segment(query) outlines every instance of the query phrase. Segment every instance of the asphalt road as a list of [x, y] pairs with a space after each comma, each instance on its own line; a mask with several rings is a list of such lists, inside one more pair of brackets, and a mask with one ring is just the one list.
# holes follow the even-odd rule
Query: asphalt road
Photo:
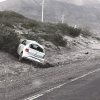
[[99, 79], [100, 73], [100, 58], [98, 55], [91, 58], [89, 58], [89, 55], [86, 55], [86, 59], [85, 56], [83, 59], [79, 59], [76, 61], [64, 62], [63, 64], [49, 68], [40, 68], [36, 70], [37, 71], [33, 73], [29, 76], [31, 77], [26, 77], [21, 80], [14, 82], [13, 82], [7, 86], [5, 83], [5, 88], [0, 88], [0, 100], [100, 100], [99, 97], [100, 91], [99, 93], [100, 87], [99, 89], [100, 77]]
[[100, 69], [93, 71], [77, 78], [70, 81], [70, 82], [62, 84], [60, 87], [60, 84], [57, 88], [57, 86], [42, 93], [36, 95], [27, 99], [25, 100], [29, 100], [28, 99], [31, 100], [100, 100]]

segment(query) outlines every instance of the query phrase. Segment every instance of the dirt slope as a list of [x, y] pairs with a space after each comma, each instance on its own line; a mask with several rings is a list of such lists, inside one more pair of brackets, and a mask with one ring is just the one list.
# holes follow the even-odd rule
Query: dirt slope
[[[76, 62], [83, 61], [87, 59], [88, 60], [92, 58], [96, 58], [100, 56], [100, 45], [99, 41], [96, 40], [92, 38], [85, 38], [81, 36], [77, 38], [65, 37], [68, 41], [67, 47], [63, 48], [64, 47], [56, 47], [53, 45], [49, 43], [45, 42], [42, 43], [46, 49], [45, 66], [41, 66], [40, 68], [36, 67], [38, 66], [32, 62], [26, 60], [22, 63], [18, 62], [18, 58], [16, 58], [14, 57], [9, 54], [2, 52], [0, 52], [0, 97], [4, 99], [6, 93], [7, 94], [8, 94], [7, 90], [8, 91], [12, 93], [12, 90], [15, 90], [20, 88], [20, 86], [23, 87], [23, 81], [25, 86], [26, 85], [29, 84], [32, 77], [36, 78], [34, 77], [45, 77], [46, 74], [47, 76], [55, 71], [59, 69], [63, 70], [63, 66], [67, 65], [68, 64], [72, 64], [70, 63]], [[83, 67], [77, 68], [73, 67], [76, 69], [72, 71], [72, 67], [68, 67], [69, 72], [68, 77], [69, 77], [72, 72], [77, 73], [77, 71], [80, 72], [85, 69]], [[15, 87], [14, 88], [14, 89], [11, 88]], [[9, 98], [8, 100], [10, 100]], [[18, 85], [19, 84], [21, 85]]]
[[[100, 49], [100, 45], [99, 41], [96, 40], [91, 38], [85, 38], [81, 37], [81, 36], [77, 38], [73, 38], [69, 37], [66, 36], [65, 38], [67, 39], [68, 43], [67, 42], [67, 47], [63, 48], [64, 47], [58, 47], [58, 48], [54, 46], [54, 45], [47, 42], [43, 43], [41, 43], [45, 46], [46, 52], [45, 62], [47, 65], [41, 67], [49, 67], [58, 66], [62, 64], [72, 62], [70, 61], [75, 61], [80, 60], [86, 58], [88, 59], [95, 56], [96, 55], [98, 55], [97, 49], [98, 50]], [[18, 76], [19, 79], [19, 76], [23, 76], [25, 74], [35, 73], [38, 69], [34, 67], [37, 67], [37, 65], [32, 62], [26, 60], [22, 63], [18, 62], [18, 58], [16, 58], [12, 56], [9, 54], [2, 52], [0, 52], [0, 79], [1, 83], [3, 81], [12, 81], [16, 76], [16, 80]], [[47, 64], [47, 63], [51, 64], [51, 66]], [[48, 43], [48, 47], [47, 45]]]

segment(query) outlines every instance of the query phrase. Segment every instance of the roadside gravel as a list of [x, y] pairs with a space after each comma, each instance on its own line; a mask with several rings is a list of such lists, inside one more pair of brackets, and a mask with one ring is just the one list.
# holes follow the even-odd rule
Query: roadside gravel
[[0, 52], [0, 98], [2, 98], [2, 100], [14, 100], [14, 98], [17, 98], [28, 93], [34, 93], [39, 91], [40, 87], [42, 92], [45, 88], [49, 88], [53, 86], [58, 83], [58, 84], [62, 82], [68, 81], [79, 76], [89, 72], [90, 71], [95, 69], [100, 68], [100, 49], [96, 48], [90, 48], [86, 49], [86, 48], [78, 51], [73, 52], [67, 51], [66, 50], [66, 49], [55, 51], [57, 50], [51, 50], [47, 49], [46, 51], [46, 55], [45, 59], [47, 66], [42, 66], [38, 67], [32, 62], [26, 60], [22, 63], [18, 62], [18, 59], [14, 57], [9, 54], [2, 52]]

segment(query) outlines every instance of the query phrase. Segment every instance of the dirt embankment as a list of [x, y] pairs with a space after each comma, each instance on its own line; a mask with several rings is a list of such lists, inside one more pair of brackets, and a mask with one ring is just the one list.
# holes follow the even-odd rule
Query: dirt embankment
[[[77, 38], [73, 38], [66, 36], [65, 39], [67, 39], [68, 43], [67, 42], [67, 47], [63, 48], [65, 47], [57, 47], [52, 44], [53, 43], [48, 42], [44, 42], [42, 43], [45, 47], [46, 51], [46, 55], [45, 60], [46, 64], [44, 66], [40, 66], [45, 68], [59, 66], [64, 65], [68, 63], [74, 62], [80, 60], [86, 59], [90, 59], [91, 57], [95, 57], [95, 55], [99, 55], [98, 54], [97, 50], [98, 52], [100, 48], [100, 44], [99, 41], [96, 40], [92, 38], [85, 38], [81, 36]], [[18, 62], [18, 60], [19, 59], [15, 58], [9, 54], [2, 52], [0, 52], [0, 81], [1, 83], [7, 81], [8, 83], [14, 80], [19, 80], [19, 77], [23, 77], [25, 74], [26, 76], [32, 73], [34, 73], [38, 70], [37, 65], [32, 62], [28, 61], [24, 61], [23, 63]]]
[[[75, 39], [67, 37], [65, 37], [68, 41], [67, 46], [66, 48], [62, 47], [56, 47], [50, 43], [48, 42], [44, 42], [43, 45], [45, 46], [46, 52], [45, 62], [46, 62], [45, 66], [37, 67], [37, 65], [30, 61], [25, 60], [23, 63], [18, 62], [18, 59], [14, 57], [9, 54], [2, 52], [0, 52], [0, 94], [1, 92], [0, 97], [4, 96], [2, 94], [4, 91], [6, 94], [5, 88], [6, 88], [12, 85], [17, 84], [17, 82], [24, 81], [28, 84], [27, 82], [28, 82], [29, 79], [34, 76], [40, 76], [44, 73], [49, 73], [49, 71], [53, 72], [57, 68], [63, 68], [64, 65], [70, 64], [74, 62], [88, 60], [92, 58], [96, 58], [100, 56], [99, 52], [100, 52], [100, 45], [99, 41], [95, 40], [91, 38], [88, 39], [81, 37]], [[81, 71], [81, 67], [80, 69], [75, 69], [76, 73], [80, 71]], [[25, 79], [28, 81], [26, 82]], [[70, 69], [69, 67], [68, 70]], [[11, 91], [10, 89], [9, 91]]]

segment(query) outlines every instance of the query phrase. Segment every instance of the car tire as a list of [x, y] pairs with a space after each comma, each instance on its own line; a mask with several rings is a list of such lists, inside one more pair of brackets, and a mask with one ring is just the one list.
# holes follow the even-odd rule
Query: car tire
[[23, 58], [22, 57], [23, 53], [21, 51], [21, 54], [19, 56], [19, 62], [21, 62]]

